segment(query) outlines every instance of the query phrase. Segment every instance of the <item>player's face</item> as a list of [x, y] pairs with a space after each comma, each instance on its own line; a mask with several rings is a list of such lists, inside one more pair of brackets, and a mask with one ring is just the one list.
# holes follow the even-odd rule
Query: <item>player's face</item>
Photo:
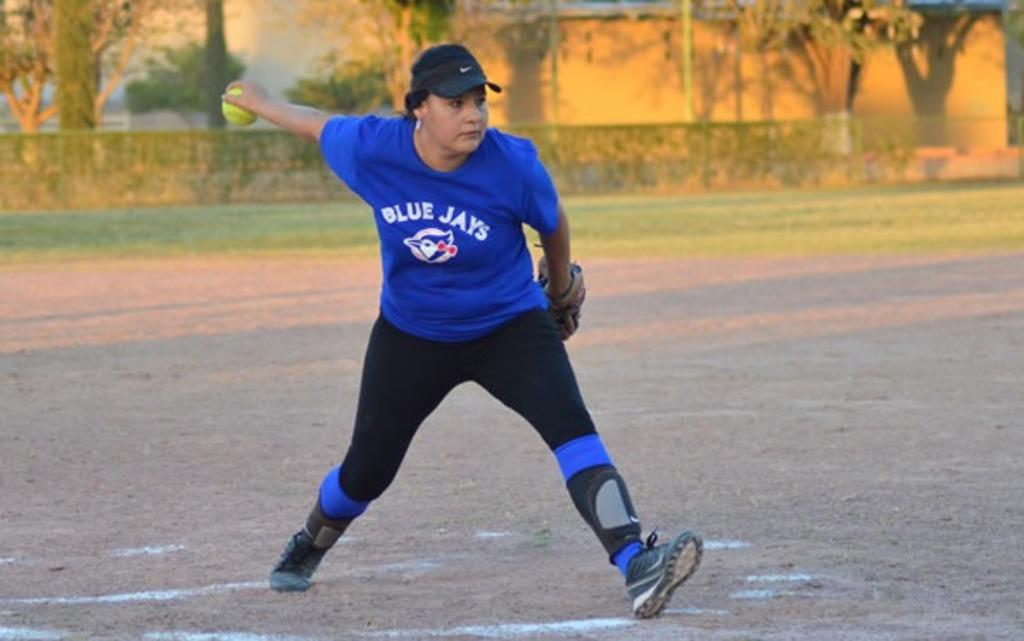
[[475, 151], [483, 140], [488, 124], [488, 113], [485, 88], [479, 87], [453, 98], [447, 98], [431, 94], [415, 113], [422, 122], [421, 128], [423, 135], [449, 155], [467, 155]]

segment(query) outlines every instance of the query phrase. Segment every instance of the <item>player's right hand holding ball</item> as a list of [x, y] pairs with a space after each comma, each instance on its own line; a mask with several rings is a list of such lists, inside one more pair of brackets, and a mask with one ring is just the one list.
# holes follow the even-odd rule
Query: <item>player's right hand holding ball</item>
[[222, 97], [222, 111], [227, 121], [235, 125], [246, 126], [256, 121], [260, 104], [268, 98], [266, 90], [257, 83], [246, 81], [234, 81], [227, 86]]

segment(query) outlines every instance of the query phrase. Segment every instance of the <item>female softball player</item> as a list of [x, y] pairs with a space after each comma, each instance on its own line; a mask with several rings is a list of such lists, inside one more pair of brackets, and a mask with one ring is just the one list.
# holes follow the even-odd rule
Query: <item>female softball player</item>
[[[539, 433], [554, 454], [574, 503], [624, 577], [636, 617], [659, 615], [674, 590], [695, 571], [702, 555], [702, 539], [684, 531], [667, 544], [656, 545], [656, 534], [641, 542], [641, 527], [624, 482], [603, 445], [583, 401], [562, 341], [575, 331], [584, 292], [582, 270], [570, 260], [569, 226], [552, 182], [531, 142], [488, 128], [487, 91], [501, 92], [501, 88], [487, 79], [477, 59], [462, 45], [444, 44], [425, 51], [414, 64], [404, 117], [336, 116], [270, 99], [258, 83], [234, 82], [223, 99], [296, 134], [317, 140], [331, 170], [372, 208], [380, 241], [383, 275], [380, 310], [367, 346], [352, 440], [342, 463], [326, 474], [304, 528], [292, 536], [269, 578], [272, 590], [304, 592], [323, 557], [344, 532], [391, 483], [418, 427], [456, 385], [472, 380], [526, 419]], [[522, 223], [538, 231], [543, 249], [541, 284], [536, 281]], [[431, 362], [431, 375], [423, 378], [419, 364]]]

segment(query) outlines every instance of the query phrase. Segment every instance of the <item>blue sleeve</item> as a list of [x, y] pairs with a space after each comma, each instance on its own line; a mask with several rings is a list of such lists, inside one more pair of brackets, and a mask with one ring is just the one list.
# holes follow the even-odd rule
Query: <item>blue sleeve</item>
[[525, 174], [524, 197], [524, 222], [542, 234], [546, 235], [554, 232], [558, 225], [558, 206], [559, 200], [557, 191], [550, 176], [535, 152], [531, 157]]
[[360, 134], [362, 117], [340, 116], [334, 116], [326, 123], [320, 135], [319, 143], [322, 156], [327, 164], [334, 173], [354, 191], [357, 191], [357, 165], [356, 152], [360, 147]]

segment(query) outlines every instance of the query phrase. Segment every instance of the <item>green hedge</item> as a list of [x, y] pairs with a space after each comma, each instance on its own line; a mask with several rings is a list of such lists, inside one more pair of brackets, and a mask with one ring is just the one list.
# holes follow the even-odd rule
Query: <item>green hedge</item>
[[[517, 127], [510, 131], [533, 138], [563, 194], [674, 192], [729, 187], [761, 187], [845, 184], [898, 179], [914, 153], [916, 128], [905, 121], [856, 121], [843, 123], [820, 121], [721, 124], [549, 127]], [[325, 168], [315, 145], [279, 131], [112, 132], [23, 135], [0, 135], [0, 210], [26, 210], [246, 202], [316, 201], [353, 197]]]
[[192, 131], [188, 132], [113, 132], [0, 136], [0, 171], [4, 177], [0, 193], [0, 209], [92, 208], [187, 203], [324, 200], [348, 193], [322, 166], [316, 146], [279, 131], [228, 132], [220, 131]]
[[[856, 182], [862, 178], [850, 154], [842, 151], [861, 147], [857, 126], [845, 129], [816, 122], [709, 124], [647, 127], [580, 127], [553, 129], [523, 129], [519, 131], [535, 141], [563, 191], [578, 193], [633, 191], [672, 191], [738, 186], [793, 186], [811, 184]], [[884, 150], [885, 161], [897, 169], [910, 157], [910, 141]]]

